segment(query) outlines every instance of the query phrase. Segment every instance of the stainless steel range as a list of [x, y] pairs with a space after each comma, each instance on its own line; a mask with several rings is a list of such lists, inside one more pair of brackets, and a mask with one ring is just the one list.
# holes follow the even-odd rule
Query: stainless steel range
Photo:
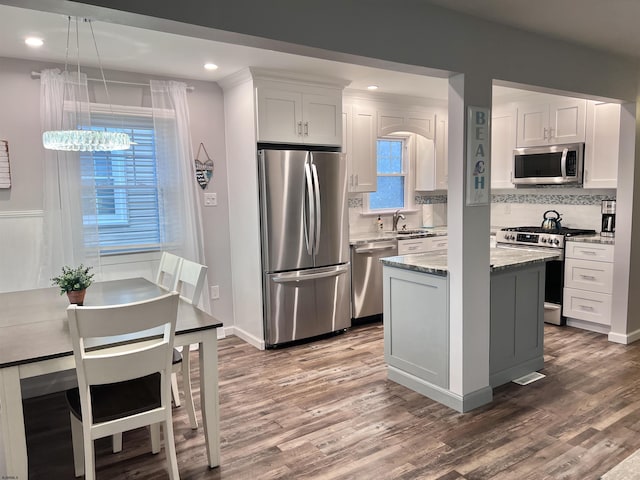
[[501, 248], [521, 248], [525, 249], [554, 251], [558, 252], [559, 260], [546, 262], [545, 291], [545, 322], [563, 326], [567, 321], [562, 315], [562, 306], [564, 279], [564, 254], [565, 242], [567, 238], [584, 235], [595, 235], [595, 230], [569, 228], [563, 227], [558, 229], [550, 230], [539, 227], [528, 226], [526, 227], [513, 227], [500, 229], [496, 234], [496, 247]]
[[596, 230], [577, 229], [562, 227], [558, 229], [551, 230], [547, 230], [541, 227], [511, 227], [499, 230], [496, 235], [496, 243], [502, 246], [509, 245], [522, 245], [520, 246], [560, 250], [564, 256], [564, 249], [565, 239], [570, 237], [584, 235], [594, 235]]

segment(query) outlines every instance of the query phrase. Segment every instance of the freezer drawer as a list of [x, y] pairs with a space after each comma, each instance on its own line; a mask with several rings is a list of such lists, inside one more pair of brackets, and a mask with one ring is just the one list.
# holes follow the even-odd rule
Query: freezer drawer
[[343, 330], [350, 326], [349, 289], [350, 263], [341, 265], [290, 272], [271, 274], [265, 274], [265, 336], [267, 348], [288, 342], [305, 339], [328, 333]]

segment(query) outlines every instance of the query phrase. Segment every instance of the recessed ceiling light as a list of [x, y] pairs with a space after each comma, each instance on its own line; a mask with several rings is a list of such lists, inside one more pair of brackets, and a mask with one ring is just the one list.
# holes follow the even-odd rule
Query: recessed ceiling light
[[369, 90], [377, 90], [378, 88], [378, 86], [376, 85], [371, 85], [366, 88]]
[[42, 39], [41, 38], [33, 37], [29, 37], [25, 39], [25, 44], [31, 47], [41, 47], [44, 43]]
[[206, 63], [204, 66], [205, 69], [210, 70], [214, 70], [218, 69], [218, 66], [216, 64], [210, 63]]

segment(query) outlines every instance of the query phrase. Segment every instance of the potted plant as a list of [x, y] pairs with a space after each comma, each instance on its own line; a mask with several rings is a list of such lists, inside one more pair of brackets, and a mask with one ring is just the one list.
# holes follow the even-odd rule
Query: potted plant
[[74, 268], [67, 266], [62, 266], [62, 273], [58, 276], [51, 279], [54, 285], [60, 287], [60, 294], [67, 293], [70, 303], [82, 306], [87, 288], [91, 285], [94, 274], [88, 272], [93, 267], [85, 267], [82, 263], [78, 267]]

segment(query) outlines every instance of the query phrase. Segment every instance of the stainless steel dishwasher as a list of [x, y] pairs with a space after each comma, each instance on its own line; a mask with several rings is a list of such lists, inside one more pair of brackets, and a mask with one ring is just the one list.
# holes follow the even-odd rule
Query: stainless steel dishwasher
[[384, 240], [359, 244], [351, 246], [352, 296], [352, 323], [356, 324], [379, 319], [383, 311], [383, 270], [380, 258], [397, 255], [397, 239]]

